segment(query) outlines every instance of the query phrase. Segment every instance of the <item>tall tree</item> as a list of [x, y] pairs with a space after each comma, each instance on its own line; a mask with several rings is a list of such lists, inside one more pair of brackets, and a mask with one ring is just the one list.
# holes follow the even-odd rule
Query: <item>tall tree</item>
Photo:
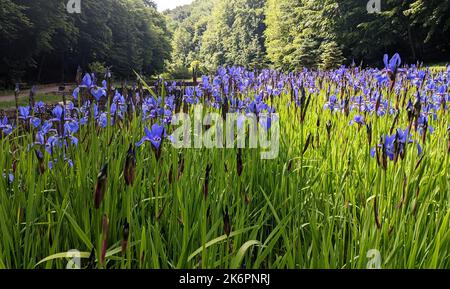
[[258, 66], [264, 64], [265, 57], [264, 36], [265, 25], [264, 20], [265, 16], [264, 11], [265, 0], [231, 0], [229, 1], [219, 1], [216, 6], [208, 23], [208, 27], [204, 35], [201, 50], [202, 59], [207, 67], [211, 69], [220, 65]]

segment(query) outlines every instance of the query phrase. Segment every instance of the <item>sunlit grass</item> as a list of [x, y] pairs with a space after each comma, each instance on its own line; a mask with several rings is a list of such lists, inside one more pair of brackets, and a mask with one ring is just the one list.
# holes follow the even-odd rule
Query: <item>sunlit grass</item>
[[[47, 93], [45, 94], [37, 94], [35, 98], [36, 103], [37, 102], [41, 101], [47, 104], [55, 104], [61, 102], [62, 102], [62, 95], [58, 94], [55, 94]], [[15, 100], [2, 101], [0, 98], [0, 109], [10, 109], [15, 108], [16, 105]], [[19, 106], [25, 106], [29, 104], [29, 100], [28, 97], [20, 97], [18, 102]]]

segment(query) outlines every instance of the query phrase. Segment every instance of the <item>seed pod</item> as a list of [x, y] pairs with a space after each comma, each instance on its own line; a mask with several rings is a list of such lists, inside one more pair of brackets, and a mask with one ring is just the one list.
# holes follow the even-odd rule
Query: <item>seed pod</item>
[[96, 209], [99, 209], [100, 206], [105, 194], [107, 185], [107, 164], [105, 164], [99, 174], [97, 178], [97, 183], [96, 188], [94, 192], [94, 204]]
[[369, 122], [367, 125], [366, 123], [366, 128], [368, 139], [368, 143], [370, 147], [372, 143], [372, 126]]
[[178, 174], [177, 176], [179, 180], [182, 175], [184, 171], [184, 158], [182, 154], [179, 155], [178, 168]]
[[293, 171], [292, 170], [293, 161], [291, 158], [288, 163], [287, 170], [289, 172]]
[[122, 234], [123, 234], [122, 242], [121, 246], [122, 250], [122, 255], [125, 255], [126, 250], [128, 245], [129, 233], [129, 222], [128, 224], [127, 219], [125, 219], [123, 226]]
[[348, 116], [350, 113], [350, 98], [348, 97], [347, 96], [344, 100], [344, 112], [347, 117], [348, 117]]
[[379, 219], [378, 210], [377, 197], [375, 197], [374, 202], [374, 215], [376, 224], [378, 229], [381, 229], [382, 227], [381, 223]]
[[125, 165], [124, 172], [125, 184], [129, 186], [134, 184], [135, 177], [136, 163], [136, 152], [132, 144], [130, 144], [129, 151], [128, 149]]
[[411, 123], [413, 121], [414, 117], [414, 107], [410, 99], [409, 100], [406, 107], [408, 117], [408, 121]]
[[223, 211], [224, 229], [225, 234], [229, 237], [231, 232], [231, 226], [229, 214], [228, 207], [226, 207], [225, 211]]
[[422, 155], [418, 161], [417, 160], [415, 167], [415, 169], [416, 171], [422, 162], [424, 158], [425, 154], [422, 154]]
[[380, 92], [376, 102], [375, 109], [375, 113], [378, 113], [380, 107], [382, 95], [381, 92]]
[[398, 111], [395, 115], [394, 120], [391, 126], [389, 133], [392, 134], [398, 121], [399, 114]]
[[310, 93], [307, 99], [305, 104], [303, 105], [302, 103], [301, 112], [301, 123], [304, 123], [305, 117], [306, 119], [306, 114], [311, 100], [312, 96]]
[[224, 100], [224, 102], [222, 106], [222, 116], [224, 120], [225, 120], [229, 111], [229, 104], [228, 99], [225, 95]]
[[329, 120], [326, 125], [327, 135], [328, 133], [328, 139], [332, 138], [331, 137], [331, 132], [332, 124], [331, 120]]
[[105, 214], [102, 219], [102, 236], [103, 240], [101, 250], [100, 263], [103, 265], [105, 261], [106, 252], [108, 243], [109, 227], [109, 220], [106, 214]]
[[400, 153], [400, 142], [399, 144], [400, 138], [398, 131], [395, 135], [395, 139], [393, 144], [394, 146], [394, 163], [396, 164], [398, 160]]
[[416, 119], [418, 119], [420, 115], [422, 106], [421, 103], [420, 95], [418, 91], [416, 99], [414, 103], [414, 115]]
[[209, 182], [210, 172], [212, 168], [212, 165], [208, 164], [206, 169], [205, 176], [203, 191], [204, 197], [206, 201], [209, 191]]
[[12, 169], [13, 173], [16, 173], [18, 162], [17, 158], [16, 160], [15, 158], [12, 163]]
[[387, 170], [388, 165], [387, 158], [388, 158], [385, 146], [384, 145], [383, 143], [382, 154], [382, 161], [381, 159], [382, 168], [385, 170]]
[[242, 153], [242, 149], [239, 148], [238, 150], [237, 159], [237, 170], [238, 176], [241, 176], [243, 170]]
[[308, 137], [304, 146], [302, 154], [306, 154], [305, 153], [308, 149], [311, 142], [312, 134], [311, 136], [311, 132], [308, 136]]
[[425, 144], [426, 142], [426, 138], [428, 130], [429, 125], [428, 122], [427, 118], [424, 118], [423, 122], [423, 126], [422, 143]]

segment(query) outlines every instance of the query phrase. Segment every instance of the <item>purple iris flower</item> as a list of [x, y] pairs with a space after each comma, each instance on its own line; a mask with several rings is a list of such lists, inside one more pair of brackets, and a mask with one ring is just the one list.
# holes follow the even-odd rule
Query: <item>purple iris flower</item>
[[92, 88], [90, 91], [92, 95], [97, 101], [100, 101], [101, 98], [106, 96], [106, 90], [103, 88], [95, 87], [97, 88]]
[[80, 87], [76, 87], [73, 92], [72, 94], [74, 98], [74, 100], [78, 100], [79, 93], [80, 91]]
[[89, 88], [93, 86], [93, 80], [91, 75], [87, 73], [86, 73], [82, 80], [82, 81], [80, 85], [81, 87], [85, 87]]
[[156, 150], [160, 149], [161, 144], [165, 129], [163, 125], [158, 125], [160, 124], [155, 123], [150, 130], [146, 127], [145, 129], [145, 133], [146, 135], [141, 139], [142, 140], [135, 145], [138, 147], [142, 146], [146, 141], [152, 142], [151, 143]]
[[[329, 101], [325, 104], [324, 109], [330, 109], [330, 111], [331, 111], [335, 110], [336, 106], [339, 106], [337, 97], [335, 95], [331, 95], [333, 96], [330, 96]], [[299, 100], [298, 102], [297, 100], [297, 105], [300, 106]]]
[[428, 116], [423, 114], [418, 118], [418, 127], [420, 134], [423, 134], [425, 130], [425, 129], [431, 134], [435, 133], [434, 132], [434, 128], [430, 125], [429, 124]]
[[365, 125], [365, 121], [363, 116], [359, 115], [356, 115], [353, 120], [352, 119], [349, 123], [350, 126], [356, 123], [356, 124], [361, 125]]
[[[57, 159], [52, 160], [54, 161], [49, 161], [48, 164], [48, 168], [51, 170], [53, 170], [54, 166], [58, 161]], [[64, 160], [69, 166], [71, 168], [73, 168], [74, 165], [72, 160], [69, 158], [65, 157]]]
[[27, 120], [28, 119], [31, 117], [30, 114], [30, 107], [28, 106], [22, 106], [20, 107], [19, 108], [19, 119]]
[[106, 128], [108, 124], [108, 120], [107, 115], [104, 111], [104, 113], [101, 113], [97, 120], [98, 124], [101, 128]]
[[32, 125], [36, 128], [38, 128], [40, 126], [41, 122], [41, 120], [39, 118], [33, 117], [30, 121]]
[[6, 135], [8, 135], [12, 133], [13, 129], [12, 124], [11, 126], [8, 122], [8, 118], [5, 116], [0, 122], [0, 130]]
[[401, 63], [401, 58], [399, 54], [397, 53], [395, 54], [394, 54], [392, 58], [389, 61], [389, 57], [386, 53], [384, 56], [384, 58], [383, 60], [385, 65], [385, 69], [393, 73], [400, 67]]
[[[408, 129], [404, 130], [398, 129], [395, 134], [391, 135], [387, 135], [382, 137], [377, 147], [371, 149], [370, 152], [371, 157], [374, 158], [377, 152], [377, 148], [381, 149], [381, 152], [387, 156], [392, 161], [397, 160], [396, 156], [404, 156], [406, 145], [413, 142], [411, 135]], [[419, 157], [422, 153], [422, 148], [418, 142], [415, 142], [417, 146], [418, 153]]]
[[33, 107], [35, 113], [38, 113], [43, 111], [45, 107], [45, 104], [41, 101], [40, 101], [36, 103], [34, 107], [34, 109]]
[[62, 106], [58, 105], [52, 110], [53, 118], [49, 120], [52, 121], [60, 122], [62, 118], [63, 113], [63, 109]]
[[8, 183], [11, 184], [14, 182], [14, 174], [10, 173], [8, 175], [5, 173], [3, 173], [3, 178], [8, 180]]

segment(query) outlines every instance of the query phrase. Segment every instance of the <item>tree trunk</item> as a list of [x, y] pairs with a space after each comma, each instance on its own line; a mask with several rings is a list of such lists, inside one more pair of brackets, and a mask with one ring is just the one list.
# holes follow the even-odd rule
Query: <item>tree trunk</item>
[[41, 61], [39, 65], [37, 79], [37, 80], [38, 85], [41, 81], [41, 77], [43, 68], [45, 61], [45, 55], [43, 55], [41, 59]]
[[411, 28], [411, 26], [408, 22], [407, 24], [408, 38], [412, 54], [414, 62], [415, 61], [417, 61], [417, 57], [416, 52], [412, 35]]

